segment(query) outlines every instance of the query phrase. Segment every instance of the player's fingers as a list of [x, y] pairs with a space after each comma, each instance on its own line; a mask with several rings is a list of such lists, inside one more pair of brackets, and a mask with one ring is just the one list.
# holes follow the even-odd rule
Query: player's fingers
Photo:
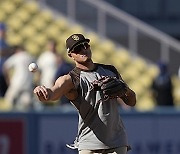
[[44, 97], [44, 99], [47, 99], [48, 98], [48, 94], [47, 90], [45, 86], [39, 86], [34, 89], [34, 93], [39, 97]]
[[45, 87], [41, 86], [39, 86], [38, 93], [39, 96], [43, 96], [46, 100], [47, 96], [47, 89]]
[[40, 92], [41, 88], [41, 86], [37, 86], [34, 90], [34, 93], [37, 94]]
[[48, 97], [48, 91], [46, 87], [45, 86], [41, 86], [41, 89], [43, 94], [46, 100]]
[[47, 88], [43, 85], [44, 86], [40, 86], [46, 94], [47, 92]]
[[38, 92], [38, 88], [36, 87], [33, 92], [36, 94]]

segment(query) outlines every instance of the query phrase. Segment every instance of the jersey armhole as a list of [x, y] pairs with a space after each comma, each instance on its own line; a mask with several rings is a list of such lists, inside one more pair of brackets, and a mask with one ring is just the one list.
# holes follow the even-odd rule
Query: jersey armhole
[[75, 89], [78, 89], [79, 88], [80, 80], [80, 70], [75, 67], [74, 69], [69, 72], [69, 74], [71, 77], [71, 79], [74, 85]]

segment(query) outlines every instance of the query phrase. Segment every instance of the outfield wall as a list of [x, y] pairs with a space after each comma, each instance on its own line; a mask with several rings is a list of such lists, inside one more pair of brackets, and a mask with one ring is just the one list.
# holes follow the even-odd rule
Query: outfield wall
[[[76, 136], [78, 118], [76, 112], [72, 111], [68, 112], [60, 111], [46, 111], [42, 112], [30, 112], [26, 113], [12, 112], [8, 112], [0, 113], [0, 154], [75, 154], [78, 152], [76, 150], [72, 150], [66, 147], [66, 143], [73, 143]], [[158, 111], [151, 112], [141, 113], [133, 111], [134, 112], [122, 112], [121, 115], [128, 133], [129, 141], [132, 147], [132, 151], [127, 154], [180, 154], [180, 112], [175, 110], [170, 110], [162, 111], [156, 110]]]

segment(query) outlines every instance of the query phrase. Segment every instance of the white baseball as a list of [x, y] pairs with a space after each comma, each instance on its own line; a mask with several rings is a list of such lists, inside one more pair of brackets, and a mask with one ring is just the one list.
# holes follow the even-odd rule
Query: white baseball
[[35, 63], [31, 63], [28, 68], [30, 72], [36, 72], [38, 69], [38, 65]]

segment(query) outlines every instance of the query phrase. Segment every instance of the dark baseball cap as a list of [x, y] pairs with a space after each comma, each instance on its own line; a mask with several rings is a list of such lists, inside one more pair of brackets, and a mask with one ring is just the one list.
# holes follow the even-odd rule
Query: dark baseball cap
[[84, 42], [88, 42], [89, 44], [90, 40], [90, 39], [85, 38], [82, 34], [75, 34], [71, 35], [66, 41], [66, 45], [67, 51], [69, 54], [73, 48], [79, 44]]

